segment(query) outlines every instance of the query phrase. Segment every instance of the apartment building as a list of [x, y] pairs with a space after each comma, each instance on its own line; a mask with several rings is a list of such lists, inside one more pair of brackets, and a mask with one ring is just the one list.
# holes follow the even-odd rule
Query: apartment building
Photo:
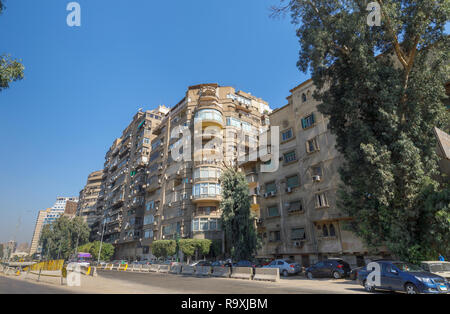
[[151, 258], [151, 245], [154, 240], [182, 238], [210, 239], [222, 241], [223, 234], [220, 229], [219, 221], [221, 214], [219, 207], [221, 196], [220, 176], [225, 166], [236, 165], [239, 147], [241, 142], [240, 133], [258, 133], [267, 121], [266, 116], [271, 110], [267, 102], [248, 93], [237, 91], [232, 87], [215, 84], [202, 84], [189, 87], [181, 101], [171, 109], [162, 122], [154, 131], [155, 138], [151, 141], [151, 152], [146, 170], [145, 195], [145, 211], [142, 223], [141, 250], [136, 253], [130, 250], [118, 258], [132, 257], [136, 255], [142, 258]]
[[[257, 227], [263, 244], [257, 255], [261, 257], [280, 258], [290, 258], [305, 266], [330, 257], [341, 257], [353, 265], [362, 265], [368, 256], [368, 252], [361, 240], [352, 233], [346, 230], [345, 225], [351, 218], [336, 207], [337, 191], [340, 181], [338, 169], [343, 160], [335, 147], [336, 141], [335, 137], [327, 128], [328, 118], [320, 113], [317, 108], [318, 102], [312, 98], [315, 88], [311, 79], [290, 90], [287, 105], [274, 111], [270, 116], [270, 126], [279, 126], [279, 166], [276, 172], [260, 172], [261, 162], [243, 168], [251, 185], [254, 189], [251, 193], [254, 200], [252, 206], [259, 215]], [[271, 164], [270, 160], [265, 164]]]
[[95, 209], [95, 215], [102, 217], [92, 224], [91, 233], [91, 238], [100, 240], [103, 235], [103, 241], [114, 244], [116, 248], [116, 253], [119, 257], [129, 250], [134, 251], [140, 246], [139, 241], [141, 234], [143, 220], [145, 191], [142, 186], [145, 181], [145, 168], [148, 162], [151, 149], [151, 142], [154, 137], [153, 131], [161, 122], [168, 109], [160, 105], [157, 109], [149, 111], [140, 111], [136, 113], [131, 122], [124, 130], [121, 137], [115, 140], [106, 154], [104, 168], [100, 183], [100, 191]]
[[91, 173], [88, 177], [87, 182], [84, 188], [80, 191], [79, 198], [78, 206], [76, 210], [76, 215], [83, 218], [91, 228], [98, 218], [97, 214], [97, 210], [96, 206], [98, 197], [101, 190], [101, 187], [103, 175], [103, 170], [99, 170]]

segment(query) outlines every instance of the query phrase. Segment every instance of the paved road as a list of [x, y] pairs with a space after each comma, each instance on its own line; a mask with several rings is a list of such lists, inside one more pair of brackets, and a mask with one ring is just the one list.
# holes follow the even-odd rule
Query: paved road
[[102, 278], [137, 284], [144, 287], [148, 287], [148, 291], [157, 290], [171, 290], [175, 293], [204, 294], [300, 294], [323, 293], [365, 293], [364, 289], [360, 286], [350, 281], [336, 281], [331, 284], [327, 281], [311, 281], [297, 276], [286, 280], [284, 279], [279, 283], [217, 278], [201, 278], [169, 274], [147, 273], [139, 273], [108, 271], [103, 271], [99, 270], [97, 274]]
[[0, 276], [0, 294], [59, 294], [76, 293], [59, 288], [46, 285], [33, 283], [31, 282], [12, 279], [2, 276]]

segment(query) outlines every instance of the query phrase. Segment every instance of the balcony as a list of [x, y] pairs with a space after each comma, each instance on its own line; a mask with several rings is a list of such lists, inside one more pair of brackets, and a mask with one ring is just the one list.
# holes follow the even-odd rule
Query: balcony
[[221, 195], [219, 194], [201, 194], [197, 195], [193, 195], [192, 197], [192, 201], [193, 203], [206, 202], [220, 202], [221, 200]]
[[194, 125], [201, 124], [201, 127], [204, 128], [211, 126], [217, 126], [221, 128], [225, 126], [222, 113], [218, 110], [212, 109], [201, 109], [197, 111], [197, 112], [194, 119]]

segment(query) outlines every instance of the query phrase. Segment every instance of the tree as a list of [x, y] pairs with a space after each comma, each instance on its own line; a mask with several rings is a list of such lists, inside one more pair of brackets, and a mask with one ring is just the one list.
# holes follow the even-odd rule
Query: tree
[[[449, 208], [443, 206], [439, 212], [427, 211], [428, 206], [423, 206], [423, 191], [434, 191], [438, 194], [445, 188], [438, 180], [438, 157], [435, 150], [436, 142], [433, 132], [435, 126], [448, 131], [450, 118], [442, 102], [446, 98], [444, 84], [449, 76], [448, 56], [450, 39], [444, 33], [445, 24], [450, 14], [450, 2], [446, 0], [424, 1], [396, 0], [378, 0], [381, 10], [381, 26], [367, 26], [367, 1], [357, 0], [343, 2], [336, 0], [292, 0], [282, 1], [285, 5], [276, 9], [276, 13], [290, 11], [293, 23], [299, 24], [297, 32], [301, 46], [298, 64], [299, 69], [304, 72], [310, 70], [317, 89], [314, 96], [320, 102], [319, 111], [330, 118], [328, 127], [337, 137], [337, 149], [345, 158], [339, 174], [344, 185], [340, 188], [338, 207], [354, 219], [348, 227], [362, 238], [371, 250], [385, 244], [397, 258], [415, 261], [428, 254], [436, 254], [440, 239], [447, 239]], [[427, 219], [428, 225], [423, 225], [423, 219]], [[435, 235], [433, 240], [426, 233]]]
[[[10, 58], [12, 57], [4, 54], [0, 56], [0, 93], [4, 89], [8, 88], [11, 82], [23, 79], [24, 75], [24, 67], [18, 60]], [[0, 15], [1, 15], [5, 7], [1, 0], [0, 1]]]
[[42, 230], [40, 240], [40, 244], [43, 249], [42, 255], [47, 257], [49, 259], [68, 259], [75, 251], [78, 245], [87, 243], [89, 236], [89, 228], [86, 222], [84, 222], [82, 218], [78, 217], [72, 219], [62, 216], [51, 224], [45, 225]]
[[187, 256], [188, 260], [188, 264], [191, 257], [200, 254], [204, 256], [208, 254], [209, 254], [212, 242], [211, 240], [207, 239], [180, 239], [179, 243], [180, 249], [183, 253], [183, 254]]
[[152, 254], [157, 257], [161, 257], [166, 258], [170, 256], [172, 256], [176, 254], [176, 241], [172, 240], [158, 240], [153, 242], [151, 247], [152, 249]]
[[250, 210], [250, 204], [248, 184], [244, 174], [234, 169], [229, 168], [223, 173], [221, 178], [222, 190], [222, 200], [220, 206], [222, 211], [221, 224], [225, 235], [226, 251], [234, 260], [248, 260], [256, 253], [257, 245], [257, 236], [254, 223], [255, 219]]
[[[77, 251], [79, 252], [83, 252], [90, 253], [92, 256], [93, 260], [97, 261], [98, 259], [98, 255], [100, 248], [100, 241], [95, 241], [83, 245], [78, 247]], [[114, 254], [115, 250], [114, 246], [112, 244], [108, 243], [102, 243], [100, 258], [100, 260], [105, 261], [110, 261]]]

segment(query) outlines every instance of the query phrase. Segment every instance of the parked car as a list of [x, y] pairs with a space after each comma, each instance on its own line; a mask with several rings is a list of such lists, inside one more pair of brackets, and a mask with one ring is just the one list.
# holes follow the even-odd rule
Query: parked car
[[426, 271], [445, 278], [450, 281], [450, 262], [442, 261], [425, 261], [421, 263], [421, 267]]
[[232, 267], [232, 263], [229, 261], [214, 261], [216, 262], [212, 262], [211, 265], [213, 267]]
[[322, 277], [339, 279], [346, 277], [350, 274], [351, 269], [348, 263], [341, 259], [326, 259], [328, 260], [321, 261], [305, 269], [306, 277], [310, 279]]
[[421, 267], [408, 263], [400, 261], [380, 261], [376, 262], [380, 265], [380, 280], [379, 285], [376, 285], [367, 281], [367, 277], [373, 270], [367, 270], [367, 267], [362, 270], [358, 271], [358, 282], [368, 291], [375, 291], [375, 289], [389, 290], [394, 291], [403, 291], [409, 294], [427, 293], [428, 294], [437, 294], [448, 293], [450, 286], [449, 282], [444, 278], [429, 272], [424, 271]]
[[358, 271], [362, 270], [360, 269], [365, 269], [365, 266], [361, 266], [363, 267], [358, 267], [351, 269], [349, 276], [349, 279], [352, 280], [357, 280], [358, 276]]
[[212, 266], [211, 262], [203, 260], [202, 261], [198, 261], [190, 264], [190, 266]]
[[250, 261], [246, 260], [243, 260], [239, 261], [237, 263], [233, 263], [232, 266], [233, 267], [250, 267], [255, 268], [256, 266], [256, 264]]
[[279, 272], [282, 276], [286, 277], [290, 275], [294, 275], [300, 273], [301, 271], [301, 266], [297, 263], [293, 261], [289, 260], [278, 259], [273, 261], [268, 265], [262, 267], [265, 268], [278, 268]]
[[256, 260], [255, 258], [255, 263], [257, 267], [261, 267], [269, 265], [273, 260], [274, 259], [264, 258], [257, 258]]

